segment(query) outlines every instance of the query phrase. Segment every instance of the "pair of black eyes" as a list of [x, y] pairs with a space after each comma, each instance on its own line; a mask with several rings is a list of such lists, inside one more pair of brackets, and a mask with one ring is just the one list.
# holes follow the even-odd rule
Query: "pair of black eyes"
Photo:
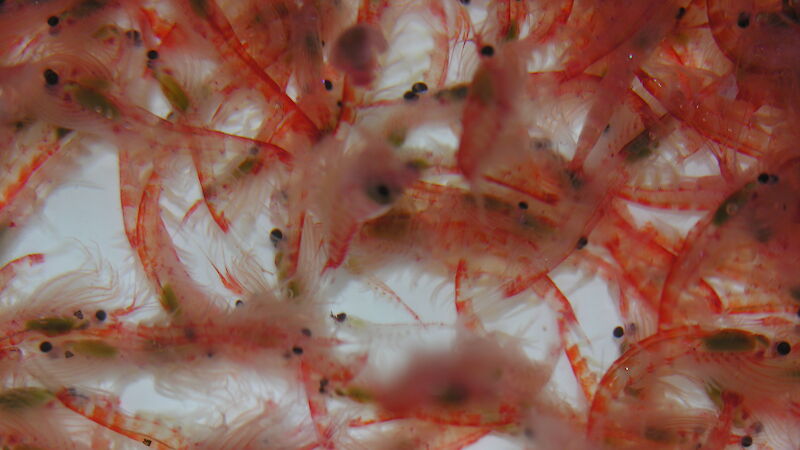
[[774, 184], [778, 183], [779, 179], [779, 177], [774, 174], [762, 173], [757, 177], [757, 181], [761, 184]]

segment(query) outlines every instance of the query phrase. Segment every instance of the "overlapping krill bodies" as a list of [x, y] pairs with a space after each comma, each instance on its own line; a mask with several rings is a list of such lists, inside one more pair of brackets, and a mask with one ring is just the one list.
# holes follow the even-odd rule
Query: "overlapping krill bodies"
[[298, 91], [295, 97], [298, 106], [323, 130], [333, 130], [339, 113], [336, 107], [337, 94], [341, 92], [342, 75], [332, 68], [325, 56], [325, 50], [331, 46], [346, 27], [345, 21], [353, 13], [352, 6], [344, 2], [310, 1], [299, 2], [287, 1], [266, 2], [246, 1], [220, 2], [237, 35], [247, 47], [248, 51], [263, 69], [284, 89], [291, 86]]
[[800, 96], [800, 85], [796, 82], [800, 69], [798, 62], [800, 37], [800, 7], [793, 1], [756, 2], [737, 0], [713, 0], [708, 2], [708, 20], [713, 37], [719, 48], [733, 64], [736, 70], [731, 73], [736, 79], [739, 91], [738, 97], [755, 105], [770, 104], [789, 111], [795, 119], [798, 113], [797, 100]]
[[[7, 376], [17, 370], [27, 370], [26, 365], [20, 363], [36, 360], [53, 348], [49, 339], [68, 334], [72, 332], [102, 325], [112, 315], [103, 308], [116, 300], [115, 280], [111, 278], [103, 288], [93, 283], [101, 279], [100, 275], [101, 269], [87, 264], [85, 268], [56, 277], [24, 296], [15, 290], [9, 289], [3, 293], [3, 300], [8, 303], [3, 314], [5, 326], [4, 333], [5, 356], [10, 357], [16, 367], [8, 371]], [[43, 255], [32, 255], [13, 264], [16, 269], [25, 263], [44, 261]], [[124, 310], [127, 305], [118, 306], [119, 311]], [[65, 298], [70, 301], [56, 301]], [[11, 279], [6, 279], [7, 283], [11, 284]], [[20, 277], [23, 281], [30, 278]], [[4, 270], [8, 270], [12, 266], [7, 266]]]
[[371, 407], [372, 413], [363, 412], [358, 421], [360, 426], [367, 427], [413, 420], [442, 426], [468, 427], [486, 433], [500, 428], [524, 441], [531, 438], [542, 448], [587, 448], [577, 426], [581, 422], [576, 413], [560, 403], [546, 385], [554, 367], [550, 364], [531, 361], [513, 340], [499, 333], [494, 335], [478, 335], [462, 329], [449, 348], [435, 351], [423, 350], [415, 352], [404, 368], [383, 380], [371, 380], [369, 376], [357, 378], [350, 384], [336, 389], [335, 393]]
[[[245, 82], [206, 47], [207, 43], [200, 37], [182, 27], [174, 27], [162, 40], [156, 58], [147, 62], [145, 71], [149, 89], [145, 91], [152, 96], [155, 91], [169, 107], [166, 117], [177, 123], [160, 120], [155, 122], [156, 142], [167, 150], [189, 150], [203, 194], [202, 203], [206, 205], [221, 231], [228, 232], [235, 221], [244, 226], [252, 219], [247, 210], [251, 203], [267, 195], [270, 183], [264, 178], [269, 170], [291, 160], [290, 152], [306, 149], [311, 141], [305, 138], [296, 140], [287, 137], [293, 113], [283, 108], [278, 98], [263, 99], [257, 83]], [[247, 123], [238, 130], [239, 136], [230, 135], [232, 124], [243, 119]], [[127, 139], [122, 146], [129, 152], [143, 152]], [[287, 148], [260, 140], [269, 137]], [[179, 135], [181, 140], [169, 139]]]
[[531, 125], [526, 117], [522, 113], [526, 105], [527, 58], [523, 48], [519, 45], [510, 44], [494, 51], [498, 53], [483, 60], [474, 75], [467, 94], [466, 105], [463, 112], [462, 129], [457, 154], [458, 168], [467, 180], [477, 189], [482, 177], [487, 170], [502, 165], [514, 165], [527, 159], [525, 149], [530, 141], [529, 132]]
[[[13, 316], [6, 319], [0, 364], [3, 368], [0, 396], [0, 439], [4, 445], [17, 447], [72, 448], [94, 448], [125, 444], [130, 436], [149, 433], [170, 435], [169, 428], [157, 423], [124, 418], [116, 409], [90, 403], [90, 399], [64, 387], [64, 383], [85, 382], [90, 378], [99, 376], [105, 379], [113, 370], [102, 365], [92, 366], [93, 362], [114, 356], [114, 348], [85, 334], [99, 331], [116, 322], [115, 316], [129, 312], [124, 306], [106, 311], [106, 307], [114, 307], [118, 293], [113, 279], [110, 285], [101, 287], [95, 284], [104, 268], [88, 265], [80, 270], [57, 277], [24, 297], [15, 289], [9, 288], [14, 280], [16, 285], [26, 282], [26, 265], [42, 263], [43, 255], [29, 255], [3, 267], [3, 298], [7, 314]], [[81, 368], [77, 377], [74, 368], [60, 364], [73, 358]], [[116, 367], [116, 378], [121, 379], [128, 375]]]
[[[133, 44], [117, 30], [104, 39], [87, 37], [83, 27], [65, 26], [57, 36], [45, 35], [36, 38], [36, 44], [16, 57], [13, 64], [5, 66], [0, 72], [3, 87], [2, 140], [17, 151], [4, 153], [4, 166], [17, 177], [5, 177], [2, 192], [2, 209], [5, 225], [12, 225], [22, 221], [31, 208], [36, 205], [38, 197], [46, 193], [50, 184], [70, 173], [70, 163], [79, 157], [88, 142], [99, 137], [115, 139], [116, 127], [129, 127], [131, 122], [123, 123], [118, 97], [123, 94], [121, 87], [129, 81], [130, 73], [120, 69], [114, 63], [127, 67], [131, 63]], [[70, 42], [82, 41], [85, 52], [71, 51]], [[17, 215], [13, 220], [7, 216]]]
[[289, 184], [285, 191], [289, 221], [283, 230], [291, 235], [280, 246], [279, 278], [291, 278], [297, 269], [297, 262], [303, 241], [317, 242], [312, 259], [305, 262], [307, 273], [314, 278], [315, 267], [321, 270], [339, 267], [344, 261], [351, 242], [365, 222], [385, 214], [403, 193], [420, 175], [420, 168], [409, 158], [404, 158], [385, 136], [374, 134], [369, 130], [355, 130], [345, 140], [330, 136], [319, 143], [308, 157], [298, 163], [290, 177]]
[[[47, 8], [52, 15], [47, 18], [47, 12], [41, 10], [43, 25], [50, 31], [39, 34], [10, 60], [15, 64], [5, 70], [26, 68], [27, 75], [14, 84], [14, 91], [22, 92], [18, 104], [36, 110], [27, 112], [41, 119], [71, 130], [110, 134], [122, 128], [131, 128], [143, 122], [153, 124], [152, 120], [142, 108], [151, 108], [152, 91], [146, 91], [144, 80], [158, 58], [158, 53], [145, 45], [153, 45], [161, 39], [147, 22], [146, 12], [127, 2], [113, 6], [106, 2], [47, 2]], [[186, 95], [174, 78], [165, 79], [164, 94], [170, 102], [180, 97], [180, 102], [185, 110]]]
[[698, 446], [719, 449], [731, 444], [747, 446], [756, 443], [758, 448], [792, 448], [798, 444], [797, 417], [792, 411], [798, 393], [792, 388], [797, 370], [797, 358], [790, 353], [796, 337], [791, 320], [783, 320], [778, 315], [758, 324], [754, 318], [733, 317], [729, 323], [747, 324], [747, 328], [718, 328], [680, 327], [660, 332], [632, 346], [606, 373], [593, 403], [588, 435], [608, 448], [682, 448]]
[[[502, 93], [509, 81], [501, 76], [507, 68], [501, 64], [482, 66], [469, 88], [470, 93], [464, 111], [465, 126], [455, 158], [471, 184], [467, 190], [456, 182], [447, 184], [420, 182], [412, 185], [386, 214], [368, 222], [359, 236], [354, 251], [364, 265], [400, 256], [423, 262], [438, 271], [446, 267], [452, 272], [463, 260], [472, 274], [488, 274], [504, 282], [512, 281], [518, 286], [509, 288], [509, 293], [515, 293], [557, 265], [575, 248], [591, 227], [611, 187], [618, 184], [624, 172], [607, 177], [608, 163], [619, 167], [625, 161], [613, 152], [601, 152], [597, 158], [590, 159], [586, 172], [570, 170], [569, 162], [547, 137], [535, 135], [535, 124], [531, 124], [514, 95], [527, 95], [526, 90]], [[542, 109], [555, 107], [542, 101]], [[509, 102], [499, 101], [503, 96], [508, 96]], [[496, 120], [505, 116], [509, 121]], [[494, 67], [500, 74], [492, 73]]]
[[73, 412], [59, 403], [53, 392], [32, 381], [29, 385], [10, 387], [0, 390], [0, 444], [8, 448], [51, 448], [74, 449], [91, 448], [95, 445], [108, 445], [114, 442], [118, 444], [122, 441], [119, 436], [115, 436], [98, 425]]
[[797, 192], [800, 187], [800, 160], [794, 159], [759, 173], [752, 173], [738, 184], [708, 217], [698, 223], [688, 236], [685, 246], [668, 273], [660, 305], [660, 322], [662, 326], [678, 323], [706, 323], [716, 314], [743, 311], [797, 311], [799, 294], [796, 272], [800, 269], [796, 256], [800, 250], [800, 242], [793, 231], [799, 217]]
[[[132, 445], [159, 448], [462, 448], [492, 433], [528, 448], [797, 447], [797, 316], [800, 305], [799, 246], [793, 233], [800, 218], [798, 140], [800, 9], [796, 0], [547, 1], [429, 0], [425, 1], [221, 0], [133, 1], [0, 1], [0, 168], [0, 227], [18, 228], [91, 143], [111, 144], [118, 159], [123, 232], [143, 274], [132, 294], [98, 282], [85, 270], [55, 278], [27, 291], [15, 273], [45, 260], [39, 253], [22, 256], [0, 269], [0, 383], [0, 447], [108, 448]], [[344, 312], [324, 288], [336, 269], [345, 269], [399, 301], [374, 273], [397, 262], [435, 277], [443, 293], [453, 281], [456, 324], [432, 324], [412, 310], [417, 324], [375, 324], [359, 335], [360, 310]], [[577, 267], [618, 287], [611, 304], [623, 320], [608, 338], [623, 354], [600, 381], [607, 355], [590, 358], [596, 335], [583, 339], [596, 317], [584, 322], [554, 279]], [[205, 399], [202, 413], [157, 418], [129, 411], [120, 398], [133, 381], [149, 377], [167, 397]], [[389, 330], [403, 328], [412, 335], [438, 327], [456, 338], [445, 349], [412, 351], [406, 364], [386, 379], [371, 373], [390, 344], [405, 343]], [[567, 356], [579, 388], [592, 405], [588, 419], [548, 383], [561, 356]], [[699, 221], [687, 235], [639, 212], [692, 211]], [[535, 344], [545, 355], [537, 360], [520, 347], [526, 313], [546, 319]], [[199, 222], [208, 265], [197, 264], [186, 244]], [[272, 257], [269, 241], [275, 248], [275, 273], [258, 256]], [[206, 268], [213, 281], [199, 279]]]
[[599, 62], [604, 65], [599, 71], [602, 78], [598, 92], [592, 103], [578, 139], [574, 164], [579, 165], [586, 157], [608, 124], [608, 119], [620, 105], [637, 71], [645, 64], [661, 43], [679, 23], [682, 17], [679, 10], [687, 5], [685, 0], [673, 0], [660, 2], [639, 2], [633, 5], [626, 1], [596, 2], [588, 7], [590, 12], [574, 15], [575, 22], [570, 21], [563, 31], [576, 34], [571, 37], [574, 45], [566, 51], [564, 76], [570, 78], [580, 74]]
[[331, 55], [331, 61], [333, 66], [347, 74], [354, 85], [363, 87], [368, 86], [374, 81], [378, 67], [378, 55], [388, 49], [388, 44], [381, 30], [376, 26], [368, 24], [356, 24], [343, 31], [336, 40]]
[[[335, 107], [333, 97], [322, 88], [322, 56], [315, 49], [321, 45], [317, 8], [308, 2], [302, 12], [293, 10], [280, 14], [271, 10], [278, 5], [265, 5], [260, 8], [247, 2], [236, 3], [229, 18], [215, 9], [199, 16], [193, 8], [167, 10], [176, 24], [167, 30], [157, 29], [157, 51], [147, 63], [147, 73], [157, 81], [164, 96], [172, 108], [172, 116], [194, 125], [227, 131], [245, 121], [241, 134], [294, 150], [316, 140], [320, 128], [329, 129]], [[309, 64], [303, 66], [314, 73], [304, 74], [299, 65], [288, 66], [282, 58], [270, 65], [263, 58], [275, 57], [272, 51], [263, 47], [266, 43], [276, 46], [276, 52], [307, 51], [307, 55], [300, 54], [295, 56]], [[303, 83], [291, 99], [287, 92], [298, 87], [289, 85], [295, 82]], [[307, 87], [309, 77], [317, 78], [312, 87]], [[285, 35], [288, 27], [294, 31], [291, 36]], [[236, 33], [240, 33], [243, 42], [238, 41]]]
[[[204, 116], [226, 99], [216, 95], [200, 95], [211, 83], [202, 76], [217, 74], [216, 81], [232, 78], [225, 70], [186, 74], [172, 69], [184, 68], [172, 45], [178, 46], [182, 52], [200, 45], [183, 36], [179, 27], [163, 38], [163, 57], [155, 50], [146, 51], [143, 40], [152, 43], [155, 39], [150, 32], [145, 36], [108, 23], [120, 13], [99, 9], [77, 15], [65, 12], [58, 32], [37, 37], [35, 43], [19, 56], [19, 63], [5, 68], [4, 99], [10, 106], [3, 111], [9, 124], [17, 124], [8, 132], [27, 157], [15, 159], [13, 163], [24, 168], [26, 179], [8, 179], [5, 201], [19, 203], [14, 197], [30, 198], [30, 189], [39, 186], [44, 193], [46, 185], [39, 179], [46, 175], [58, 178], [47, 171], [51, 159], [64, 161], [64, 147], [81, 148], [87, 135], [131, 148], [139, 140], [127, 133], [159, 137], [154, 140], [163, 145], [162, 149], [172, 151], [176, 142], [164, 136], [178, 131], [194, 135], [198, 171], [210, 201], [223, 189], [225, 170], [218, 168], [224, 160], [230, 165], [244, 165], [246, 173], [256, 172], [270, 158], [256, 142], [243, 147], [226, 145], [224, 135], [211, 130], [177, 126], [162, 120], [147, 110], [153, 106], [149, 102], [157, 89], [174, 110], [170, 117], [181, 114], [181, 122], [204, 127], [222, 127], [233, 111], [221, 111], [209, 121]], [[222, 227], [228, 226], [220, 200], [212, 209]], [[26, 137], [37, 133], [45, 145], [31, 149]], [[133, 14], [120, 20], [135, 22], [142, 18]], [[207, 50], [198, 58], [210, 64], [211, 59]], [[145, 141], [140, 142], [143, 148], [154, 144]], [[211, 145], [206, 139], [213, 136], [217, 140]], [[80, 47], [81, 53], [71, 50]], [[229, 138], [233, 141], [247, 138]]]
[[[795, 4], [789, 1], [760, 3], [734, 0], [730, 1], [708, 1], [707, 10], [688, 8], [679, 34], [687, 39], [665, 40], [663, 53], [637, 74], [640, 81], [669, 113], [710, 140], [730, 147], [733, 151], [718, 156], [727, 165], [735, 165], [733, 156], [737, 153], [759, 158], [779, 152], [790, 152], [797, 135], [796, 129], [787, 125], [796, 121], [798, 92], [796, 55], [799, 36]], [[682, 61], [681, 65], [672, 64], [676, 56]]]
[[[204, 318], [198, 311], [190, 315], [191, 320], [178, 320], [158, 314], [151, 320], [136, 321], [138, 307], [115, 308], [109, 301], [119, 293], [114, 289], [90, 285], [91, 274], [77, 272], [63, 277], [33, 293], [32, 304], [23, 303], [17, 310], [19, 318], [9, 322], [17, 325], [8, 339], [19, 348], [6, 353], [15, 370], [32, 375], [42, 386], [42, 394], [123, 437], [140, 441], [150, 440], [156, 448], [178, 448], [207, 439], [217, 442], [235, 442], [234, 430], [238, 425], [247, 428], [243, 433], [277, 433], [288, 443], [294, 435], [303, 445], [328, 439], [333, 432], [327, 417], [322, 386], [346, 383], [358, 372], [364, 356], [337, 354], [334, 350], [341, 342], [332, 335], [332, 321], [306, 289], [306, 295], [288, 299], [276, 297], [265, 282], [251, 279], [245, 272], [235, 274], [248, 295], [229, 311], [208, 309]], [[245, 383], [249, 373], [263, 377], [272, 376], [294, 381], [282, 395], [305, 400], [311, 411], [311, 421], [273, 421], [269, 429], [250, 429], [245, 416], [237, 417], [229, 431], [188, 433], [199, 416], [188, 415], [191, 419], [175, 417], [161, 421], [122, 410], [115, 394], [85, 387], [93, 381], [115, 382], [121, 385], [150, 376], [158, 390], [186, 398], [206, 398], [229, 383]], [[54, 311], [39, 311], [57, 295], [67, 295], [75, 302]]]
[[[134, 325], [126, 316], [132, 311], [98, 309], [90, 307], [77, 308], [73, 315], [57, 314], [36, 317], [25, 322], [26, 346], [33, 353], [48, 353], [45, 363], [49, 376], [64, 382], [75, 382], [96, 372], [104, 366], [106, 375], [122, 363], [150, 371], [163, 372], [167, 377], [177, 366], [218, 359], [243, 363], [247, 361], [259, 366], [271, 355], [280, 361], [285, 355], [300, 354], [311, 355], [312, 366], [325, 359], [321, 353], [335, 341], [326, 338], [326, 317], [318, 313], [311, 302], [287, 303], [266, 294], [247, 298], [240, 306], [226, 313], [209, 314], [205, 319], [173, 326], [171, 321], [160, 319]], [[41, 352], [44, 341], [48, 350]], [[261, 354], [260, 358], [253, 358], [255, 354]], [[90, 368], [87, 361], [94, 361]]]
[[460, 2], [473, 18], [478, 49], [488, 46], [498, 47], [504, 43], [518, 41], [526, 41], [529, 45], [540, 46], [553, 44], [552, 38], [557, 34], [558, 26], [563, 26], [567, 20], [573, 7], [573, 0], [556, 0], [552, 1], [538, 0], [522, 2], [497, 2], [489, 0], [471, 0]]

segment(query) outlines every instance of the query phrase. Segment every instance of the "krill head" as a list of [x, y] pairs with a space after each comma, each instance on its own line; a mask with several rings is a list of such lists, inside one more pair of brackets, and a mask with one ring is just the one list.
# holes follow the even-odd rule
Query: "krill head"
[[400, 163], [398, 164], [393, 164], [392, 170], [382, 172], [378, 174], [371, 174], [364, 178], [363, 188], [363, 192], [370, 201], [381, 209], [391, 206], [402, 194], [405, 189], [419, 177], [419, 171], [418, 166], [413, 163], [404, 164]]

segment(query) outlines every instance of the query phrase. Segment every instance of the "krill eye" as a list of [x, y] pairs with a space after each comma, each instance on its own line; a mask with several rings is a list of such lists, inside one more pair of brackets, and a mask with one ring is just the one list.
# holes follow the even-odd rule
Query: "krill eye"
[[750, 22], [750, 16], [749, 14], [745, 12], [741, 12], [738, 17], [737, 21], [737, 25], [741, 28], [746, 28], [749, 26]]
[[403, 98], [408, 101], [410, 101], [417, 100], [419, 97], [417, 93], [413, 91], [408, 91], [403, 94]]
[[277, 246], [284, 236], [281, 230], [277, 228], [271, 230], [269, 237], [270, 240], [273, 245], [273, 246]]
[[412, 86], [412, 91], [416, 93], [422, 93], [427, 92], [428, 88], [425, 82], [415, 82]]
[[367, 196], [372, 200], [380, 205], [388, 205], [393, 202], [395, 197], [390, 187], [383, 183], [379, 183], [368, 187], [366, 191]]
[[58, 84], [59, 80], [59, 77], [57, 73], [51, 69], [46, 69], [43, 74], [46, 84], [52, 86]]

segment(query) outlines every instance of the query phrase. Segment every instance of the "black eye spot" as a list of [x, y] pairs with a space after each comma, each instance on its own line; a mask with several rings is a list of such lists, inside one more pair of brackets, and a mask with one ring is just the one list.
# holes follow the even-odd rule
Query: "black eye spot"
[[325, 79], [324, 81], [323, 79], [324, 88], [329, 91], [331, 91], [333, 88], [333, 83], [329, 80]]
[[742, 447], [749, 447], [752, 445], [753, 441], [752, 437], [750, 436], [744, 436], [743, 438], [742, 436], [741, 443]]
[[788, 342], [782, 341], [776, 345], [776, 350], [778, 354], [783, 356], [788, 355], [791, 351], [791, 346]]
[[269, 237], [271, 242], [273, 246], [277, 246], [279, 242], [283, 239], [284, 236], [281, 230], [277, 228], [276, 228], [272, 230], [271, 231]]
[[394, 199], [391, 189], [385, 184], [378, 184], [368, 188], [366, 193], [369, 198], [380, 205], [387, 205], [391, 203]]
[[428, 88], [428, 86], [423, 82], [417, 82], [412, 85], [412, 91], [416, 93], [422, 93], [427, 92]]
[[576, 248], [579, 250], [583, 248], [588, 244], [588, 240], [586, 237], [582, 236], [583, 237], [580, 237], [576, 245]]
[[335, 315], [332, 314], [331, 317], [335, 319], [338, 322], [344, 322], [347, 318], [347, 314], [343, 312], [342, 312]]
[[470, 4], [470, 0], [459, 0], [460, 2], [461, 3], [465, 5], [469, 5]]
[[519, 209], [526, 210], [527, 210], [529, 206], [528, 205], [526, 202], [522, 201], [521, 200], [518, 204]]
[[107, 315], [105, 311], [103, 310], [98, 310], [95, 315], [96, 318], [100, 321], [104, 321], [107, 317]]
[[47, 23], [50, 27], [54, 27], [58, 25], [60, 20], [59, 19], [57, 16], [51, 16], [47, 19]]
[[39, 348], [41, 352], [45, 353], [49, 352], [53, 349], [53, 345], [49, 342], [45, 341], [40, 344]]
[[481, 55], [489, 57], [493, 56], [495, 51], [492, 45], [487, 45], [483, 47], [480, 50]]
[[235, 305], [236, 308], [240, 307], [244, 305], [244, 302], [241, 300], [236, 300]]
[[737, 25], [741, 28], [746, 28], [749, 26], [750, 22], [750, 14], [745, 12], [741, 12], [738, 17], [737, 21]]
[[403, 94], [403, 98], [408, 101], [413, 101], [418, 99], [419, 97], [417, 93], [413, 91], [407, 91]]
[[685, 16], [686, 10], [684, 7], [680, 7], [676, 15], [676, 19], [679, 20], [683, 18]]
[[292, 348], [292, 352], [297, 355], [299, 355], [303, 354], [303, 348], [301, 347], [296, 346]]
[[46, 84], [52, 86], [58, 84], [59, 80], [59, 77], [57, 73], [51, 69], [46, 69], [43, 74]]
[[155, 60], [159, 58], [159, 53], [155, 50], [149, 50], [146, 55], [149, 60]]
[[613, 336], [616, 338], [620, 338], [624, 336], [624, 331], [623, 327], [619, 326], [618, 326], [614, 328], [613, 332]]

